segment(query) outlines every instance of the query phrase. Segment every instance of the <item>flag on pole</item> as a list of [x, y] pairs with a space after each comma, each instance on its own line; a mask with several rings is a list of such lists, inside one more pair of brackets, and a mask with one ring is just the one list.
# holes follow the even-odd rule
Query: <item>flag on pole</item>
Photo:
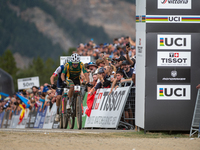
[[89, 92], [87, 98], [87, 108], [85, 113], [89, 118], [91, 113], [91, 112], [94, 100], [96, 94], [96, 90], [91, 96]]
[[20, 99], [26, 106], [26, 108], [29, 108], [30, 106], [28, 103], [29, 100], [22, 96], [18, 94], [16, 94]]
[[25, 113], [25, 105], [18, 104], [20, 105], [18, 106], [22, 109], [19, 119], [19, 123], [17, 124], [20, 124], [23, 120]]

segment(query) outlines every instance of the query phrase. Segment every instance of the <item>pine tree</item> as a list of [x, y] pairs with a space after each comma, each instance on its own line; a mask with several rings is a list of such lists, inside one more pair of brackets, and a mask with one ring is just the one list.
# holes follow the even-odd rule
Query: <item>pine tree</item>
[[6, 50], [2, 56], [0, 56], [0, 68], [1, 68], [7, 72], [12, 76], [14, 77], [18, 71], [19, 69], [17, 68], [15, 60], [11, 51], [10, 50]]

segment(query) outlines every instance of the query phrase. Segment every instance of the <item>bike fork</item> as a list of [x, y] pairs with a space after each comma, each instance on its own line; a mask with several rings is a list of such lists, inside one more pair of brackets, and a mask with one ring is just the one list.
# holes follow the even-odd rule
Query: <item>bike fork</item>
[[64, 106], [64, 102], [65, 98], [63, 98], [62, 101], [62, 114], [64, 114], [64, 109], [65, 111]]

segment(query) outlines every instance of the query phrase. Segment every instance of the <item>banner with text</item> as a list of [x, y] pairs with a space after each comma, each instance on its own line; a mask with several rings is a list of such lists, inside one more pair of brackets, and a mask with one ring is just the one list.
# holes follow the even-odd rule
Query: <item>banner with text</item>
[[124, 109], [130, 89], [129, 88], [131, 87], [125, 87], [121, 88], [118, 88], [109, 95], [110, 89], [110, 88], [98, 90], [95, 96], [95, 97], [92, 109], [91, 116], [86, 119], [85, 127], [92, 127], [111, 128], [115, 128], [117, 127], [121, 117], [122, 112]]
[[40, 86], [39, 82], [39, 78], [37, 75], [36, 77], [22, 78], [17, 80], [18, 84], [18, 90], [26, 89], [29, 88], [33, 88], [31, 87], [35, 86], [39, 87]]

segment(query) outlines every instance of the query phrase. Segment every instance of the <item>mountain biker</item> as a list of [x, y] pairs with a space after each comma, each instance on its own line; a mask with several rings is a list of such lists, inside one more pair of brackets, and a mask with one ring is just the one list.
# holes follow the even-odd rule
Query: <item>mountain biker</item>
[[[70, 86], [70, 88], [68, 94], [69, 99], [67, 101], [67, 107], [65, 108], [70, 109], [70, 105], [72, 101], [72, 98], [74, 89], [74, 85], [80, 85], [80, 75], [82, 70], [84, 74], [86, 79], [87, 83], [86, 85], [90, 86], [88, 74], [85, 68], [83, 63], [81, 62], [80, 61], [80, 56], [76, 53], [75, 53], [71, 55], [71, 61], [69, 61], [69, 62], [65, 64], [64, 69], [62, 72], [61, 76], [62, 82], [63, 80], [63, 85], [64, 85], [68, 84], [66, 85]], [[65, 76], [66, 73], [66, 78]]]
[[[61, 74], [64, 69], [64, 65], [60, 65], [55, 71], [51, 77], [50, 78], [51, 86], [54, 90], [56, 87], [56, 85], [54, 83], [54, 79], [57, 75], [58, 77], [57, 82], [57, 86], [56, 93], [57, 91], [56, 101], [57, 113], [55, 119], [55, 121], [59, 121], [60, 118], [59, 113], [60, 101], [62, 97], [62, 95], [63, 89], [58, 89], [62, 87], [62, 83]], [[65, 76], [66, 78], [66, 75]]]

